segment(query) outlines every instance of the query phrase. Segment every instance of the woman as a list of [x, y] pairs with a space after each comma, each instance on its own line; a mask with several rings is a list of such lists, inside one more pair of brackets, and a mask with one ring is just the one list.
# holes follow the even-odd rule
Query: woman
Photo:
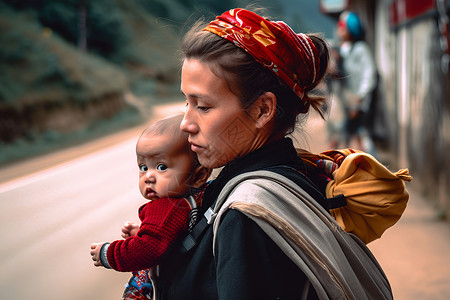
[[[304, 116], [312, 108], [320, 111], [323, 99], [309, 94], [318, 84], [326, 72], [329, 54], [325, 42], [315, 35], [295, 34], [284, 22], [272, 22], [244, 9], [235, 9], [223, 14], [206, 26], [197, 26], [186, 35], [183, 46], [184, 61], [182, 69], [181, 89], [186, 99], [187, 109], [180, 128], [189, 134], [189, 143], [203, 166], [209, 168], [225, 167], [205, 191], [202, 212], [214, 205], [225, 185], [232, 179], [241, 174], [257, 170], [269, 170], [280, 172], [294, 180], [300, 179], [298, 170], [308, 175], [320, 189], [320, 182], [298, 156], [291, 140], [284, 136], [293, 131], [298, 115]], [[198, 234], [197, 244], [184, 255], [171, 255], [161, 266], [158, 283], [161, 299], [298, 299], [302, 295], [308, 299], [318, 298], [306, 275], [255, 222], [237, 209], [229, 209], [222, 215], [220, 225], [215, 234], [211, 225]]]
[[370, 109], [372, 102], [372, 95], [377, 83], [377, 76], [375, 63], [369, 45], [364, 40], [364, 33], [361, 21], [355, 13], [346, 11], [340, 15], [337, 27], [337, 35], [340, 40], [340, 44], [339, 53], [341, 62], [342, 74], [345, 78], [342, 82], [342, 90], [340, 98], [343, 99], [343, 104], [346, 117], [346, 121], [344, 127], [344, 139], [347, 146], [354, 140], [357, 144], [358, 149], [361, 149], [373, 155], [376, 154], [375, 146], [368, 130], [368, 123], [369, 113], [375, 113]]

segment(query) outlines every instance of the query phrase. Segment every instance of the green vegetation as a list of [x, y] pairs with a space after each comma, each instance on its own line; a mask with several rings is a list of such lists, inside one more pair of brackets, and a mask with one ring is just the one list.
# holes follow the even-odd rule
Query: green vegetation
[[181, 37], [192, 21], [201, 16], [212, 17], [232, 7], [246, 6], [249, 1], [225, 0], [221, 1], [197, 0], [0, 0], [0, 126], [0, 164], [77, 143], [116, 131], [142, 122], [152, 106], [172, 99], [179, 94], [179, 71], [180, 63], [177, 51]]
[[114, 132], [136, 125], [138, 121], [135, 116], [135, 112], [128, 110], [124, 110], [109, 119], [102, 119], [83, 128], [72, 132], [68, 134], [57, 130], [48, 130], [37, 136], [31, 138], [19, 138], [10, 143], [0, 143], [0, 166], [29, 157], [40, 155], [53, 151], [77, 145], [81, 143], [101, 137], [106, 134]]

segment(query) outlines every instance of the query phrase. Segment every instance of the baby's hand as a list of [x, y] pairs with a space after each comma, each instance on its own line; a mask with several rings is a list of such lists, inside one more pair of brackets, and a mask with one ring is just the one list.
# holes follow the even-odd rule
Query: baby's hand
[[125, 239], [131, 236], [135, 236], [137, 233], [139, 229], [139, 225], [135, 223], [129, 222], [125, 222], [123, 229], [122, 227], [122, 232], [121, 236]]
[[103, 265], [102, 264], [100, 258], [100, 251], [104, 243], [93, 243], [90, 248], [91, 248], [90, 254], [92, 257], [93, 262], [94, 260], [94, 266], [98, 267]]

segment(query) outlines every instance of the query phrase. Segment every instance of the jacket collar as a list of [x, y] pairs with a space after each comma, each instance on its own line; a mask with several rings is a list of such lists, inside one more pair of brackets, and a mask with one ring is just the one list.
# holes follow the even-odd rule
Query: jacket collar
[[284, 138], [267, 144], [247, 155], [241, 158], [238, 158], [229, 163], [225, 166], [217, 177], [208, 187], [205, 192], [204, 207], [206, 209], [214, 203], [225, 184], [234, 177], [240, 174], [257, 170], [265, 169], [272, 166], [283, 165], [289, 166], [299, 170], [304, 170], [305, 166], [302, 160], [298, 156], [291, 139], [287, 138]]

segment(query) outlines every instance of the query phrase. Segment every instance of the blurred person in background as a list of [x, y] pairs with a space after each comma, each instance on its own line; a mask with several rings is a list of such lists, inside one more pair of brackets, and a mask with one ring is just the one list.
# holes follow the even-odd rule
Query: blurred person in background
[[371, 113], [375, 113], [370, 110], [374, 90], [377, 83], [377, 73], [374, 59], [368, 44], [364, 39], [364, 30], [360, 18], [353, 12], [345, 11], [340, 16], [337, 25], [337, 35], [339, 39], [339, 44], [338, 51], [334, 52], [338, 68], [338, 75], [341, 85], [338, 89], [338, 97], [343, 107], [344, 119], [342, 126], [342, 138], [344, 145], [339, 146], [349, 147], [354, 141], [357, 148], [376, 156], [376, 151], [375, 146], [368, 129], [368, 121]]
[[[191, 151], [186, 134], [179, 129], [183, 116], [177, 115], [158, 120], [143, 131], [136, 145], [137, 162], [139, 169], [139, 189], [144, 198], [150, 201], [139, 208], [140, 225], [127, 221], [122, 229], [122, 236], [125, 240], [119, 240], [109, 243], [95, 243], [91, 245], [91, 255], [95, 266], [108, 268], [123, 272], [134, 272], [125, 290], [123, 299], [151, 299], [153, 291], [149, 273], [149, 269], [157, 265], [166, 252], [182, 234], [188, 230], [192, 209], [200, 205], [203, 188], [210, 174], [210, 170], [200, 165], [195, 153]], [[189, 196], [194, 193], [194, 197]]]

